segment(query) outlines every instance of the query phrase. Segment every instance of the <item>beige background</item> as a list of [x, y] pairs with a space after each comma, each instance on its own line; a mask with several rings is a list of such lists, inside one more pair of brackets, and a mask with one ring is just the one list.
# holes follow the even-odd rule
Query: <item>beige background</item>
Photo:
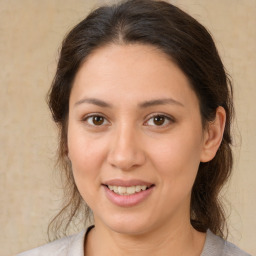
[[[56, 143], [56, 131], [45, 102], [45, 97], [55, 70], [58, 53], [58, 48], [65, 33], [101, 1], [89, 0], [0, 0], [0, 123], [0, 248], [0, 255], [7, 256], [45, 243], [47, 238], [46, 231], [48, 222], [58, 208], [60, 191], [57, 176], [54, 170], [54, 162]], [[235, 102], [237, 114], [237, 124], [234, 131], [236, 135], [235, 147], [236, 155], [236, 161], [232, 181], [226, 192], [231, 213], [229, 220], [230, 235], [229, 239], [252, 254], [256, 254], [255, 232], [256, 224], [255, 216], [256, 212], [256, 172], [255, 168], [256, 144], [256, 122], [255, 107], [256, 85], [256, 0], [177, 0], [171, 1], [187, 11], [209, 28], [213, 35], [225, 64], [233, 78], [235, 90]]]

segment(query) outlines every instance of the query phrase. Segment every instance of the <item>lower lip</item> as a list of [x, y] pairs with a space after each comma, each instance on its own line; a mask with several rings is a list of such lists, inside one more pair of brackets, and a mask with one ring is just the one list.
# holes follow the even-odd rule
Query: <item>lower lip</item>
[[154, 186], [152, 186], [146, 190], [129, 195], [121, 195], [117, 194], [112, 191], [106, 186], [105, 185], [103, 186], [107, 197], [112, 203], [118, 206], [125, 207], [131, 207], [136, 205], [142, 202], [150, 195], [154, 188]]

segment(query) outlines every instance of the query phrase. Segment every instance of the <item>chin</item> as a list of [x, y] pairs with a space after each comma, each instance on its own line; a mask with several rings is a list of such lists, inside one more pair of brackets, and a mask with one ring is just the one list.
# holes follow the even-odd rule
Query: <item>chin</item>
[[126, 213], [127, 214], [121, 215], [112, 215], [111, 218], [103, 218], [105, 219], [101, 221], [103, 221], [105, 226], [106, 226], [111, 230], [118, 233], [122, 234], [131, 235], [140, 235], [149, 231], [150, 230], [149, 223], [151, 223], [147, 218], [146, 216], [141, 217], [143, 216], [130, 215]]

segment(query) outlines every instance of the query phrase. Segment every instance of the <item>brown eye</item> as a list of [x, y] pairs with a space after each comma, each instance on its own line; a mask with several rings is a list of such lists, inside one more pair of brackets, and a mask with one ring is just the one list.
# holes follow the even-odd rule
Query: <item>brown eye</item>
[[160, 126], [164, 124], [166, 118], [163, 116], [155, 116], [154, 118], [153, 116], [153, 121], [155, 125]]
[[175, 121], [170, 117], [165, 115], [155, 115], [153, 116], [149, 119], [148, 120], [146, 123], [146, 125], [151, 126], [155, 126], [164, 127], [168, 125], [173, 122]]
[[94, 116], [90, 116], [85, 119], [85, 120], [89, 125], [94, 126], [100, 126], [106, 124], [107, 121], [106, 120], [103, 116], [93, 115]]
[[94, 125], [102, 125], [104, 121], [104, 118], [100, 116], [95, 116], [94, 115], [93, 120]]

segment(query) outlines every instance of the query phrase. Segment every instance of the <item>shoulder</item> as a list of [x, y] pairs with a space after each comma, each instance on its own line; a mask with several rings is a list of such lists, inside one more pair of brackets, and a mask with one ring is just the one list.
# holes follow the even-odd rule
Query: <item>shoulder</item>
[[16, 256], [41, 256], [45, 255], [50, 256], [72, 256], [70, 255], [83, 256], [84, 254], [84, 239], [86, 231], [85, 231], [80, 232], [80, 233], [60, 239], [47, 244], [28, 251], [19, 254]]
[[209, 229], [207, 232], [207, 233], [205, 245], [202, 253], [201, 256], [250, 256], [249, 254], [243, 251], [233, 244], [212, 233]]
[[225, 244], [224, 251], [223, 255], [228, 256], [252, 256], [250, 255], [244, 251], [243, 251], [235, 245], [227, 241], [225, 241]]

